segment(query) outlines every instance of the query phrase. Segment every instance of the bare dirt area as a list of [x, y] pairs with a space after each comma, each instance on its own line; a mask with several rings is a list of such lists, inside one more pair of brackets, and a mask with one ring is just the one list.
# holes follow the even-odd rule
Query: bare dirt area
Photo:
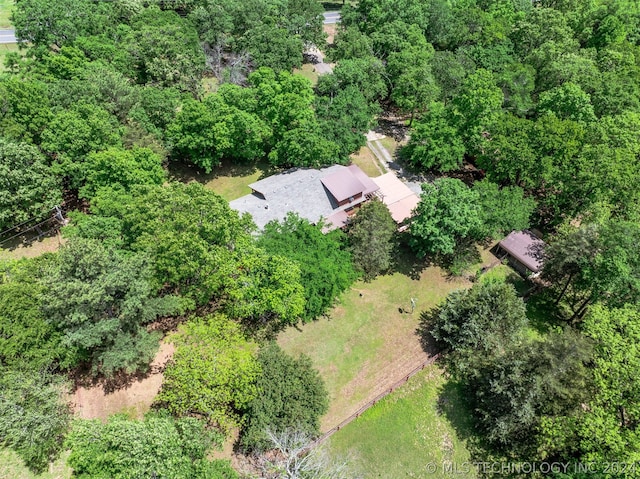
[[336, 24], [326, 24], [322, 26], [324, 31], [327, 35], [327, 43], [329, 44], [333, 44], [337, 28]]
[[137, 378], [122, 387], [114, 389], [112, 385], [103, 382], [90, 386], [79, 386], [72, 395], [72, 403], [77, 416], [84, 419], [99, 419], [104, 420], [114, 413], [124, 413], [133, 418], [141, 418], [150, 408], [162, 384], [163, 378], [162, 372], [167, 362], [172, 358], [175, 348], [173, 344], [162, 342], [158, 351], [151, 365], [149, 374], [143, 377]]

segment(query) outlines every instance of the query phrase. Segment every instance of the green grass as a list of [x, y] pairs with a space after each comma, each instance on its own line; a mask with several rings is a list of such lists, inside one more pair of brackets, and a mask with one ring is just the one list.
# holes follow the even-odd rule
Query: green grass
[[[332, 436], [329, 443], [331, 452], [338, 457], [346, 457], [358, 472], [367, 478], [424, 478], [435, 479], [451, 476], [450, 472], [443, 471], [443, 465], [447, 462], [459, 465], [471, 461], [465, 438], [471, 429], [468, 412], [464, 404], [459, 389], [446, 383], [441, 370], [435, 366], [431, 366], [412, 378], [403, 386], [366, 411], [363, 415]], [[461, 479], [476, 476], [471, 472], [455, 474]], [[435, 472], [430, 468], [432, 464], [436, 467]]]
[[[451, 290], [471, 286], [468, 281], [458, 278], [449, 278], [444, 271], [436, 267], [427, 268], [417, 275], [410, 272], [410, 265], [404, 265], [401, 272], [380, 276], [370, 283], [358, 282], [341, 299], [327, 317], [305, 325], [298, 329], [292, 328], [280, 334], [278, 341], [285, 351], [296, 356], [302, 352], [309, 356], [325, 381], [330, 397], [330, 410], [322, 420], [322, 429], [327, 430], [336, 425], [357, 409], [360, 405], [407, 373], [426, 358], [416, 331], [419, 325], [420, 311], [436, 306]], [[417, 301], [416, 312], [409, 314], [410, 300], [413, 296]]]
[[66, 460], [70, 452], [64, 452], [59, 459], [49, 466], [49, 470], [39, 475], [34, 474], [27, 469], [21, 459], [11, 450], [2, 448], [0, 451], [0, 479], [67, 479], [72, 477], [72, 469], [66, 465]]
[[18, 44], [0, 44], [0, 74], [6, 70], [4, 64], [5, 64], [5, 60], [7, 53], [12, 52], [19, 52]]
[[9, 28], [12, 26], [9, 18], [14, 7], [15, 0], [0, 0], [0, 28], [4, 29]]
[[307, 63], [302, 65], [300, 69], [294, 69], [293, 72], [294, 74], [298, 74], [308, 79], [315, 88], [318, 81], [318, 75], [315, 71], [314, 64]]
[[380, 140], [380, 142], [387, 150], [391, 156], [392, 157], [394, 157], [399, 145], [393, 138], [386, 136]]
[[266, 163], [262, 163], [250, 165], [241, 165], [225, 164], [215, 169], [209, 174], [204, 173], [203, 171], [195, 167], [177, 163], [171, 163], [169, 166], [169, 172], [172, 179], [184, 182], [196, 181], [201, 183], [206, 187], [217, 193], [229, 202], [240, 197], [251, 193], [251, 189], [248, 185], [272, 173], [270, 165]]

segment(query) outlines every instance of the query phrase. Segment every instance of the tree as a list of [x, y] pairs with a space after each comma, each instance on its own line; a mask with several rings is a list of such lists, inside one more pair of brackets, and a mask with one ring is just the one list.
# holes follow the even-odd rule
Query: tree
[[371, 280], [377, 275], [389, 269], [393, 261], [394, 239], [397, 227], [386, 205], [379, 201], [370, 201], [358, 209], [356, 214], [351, 221], [347, 233], [354, 264], [357, 270], [363, 273], [365, 280]]
[[157, 477], [172, 479], [193, 479], [206, 477], [212, 479], [238, 479], [237, 474], [227, 461], [217, 460], [211, 461], [207, 459], [207, 454], [213, 445], [220, 447], [223, 438], [211, 431], [206, 429], [204, 423], [194, 418], [183, 418], [175, 420], [166, 414], [148, 413], [143, 420], [132, 420], [123, 415], [112, 415], [106, 423], [96, 420], [76, 420], [64, 445], [72, 451], [67, 462], [74, 470], [74, 476], [82, 478], [111, 478], [115, 479]]
[[502, 188], [486, 179], [474, 184], [472, 189], [478, 194], [480, 220], [481, 225], [474, 235], [479, 239], [494, 238], [503, 236], [514, 230], [520, 230], [527, 229], [530, 224], [529, 219], [536, 207], [536, 203], [533, 198], [524, 196], [524, 191], [516, 186], [509, 186]]
[[270, 68], [277, 72], [284, 71], [288, 72], [294, 68], [298, 68], [302, 65], [304, 44], [302, 40], [297, 35], [292, 35], [287, 29], [265, 23], [247, 32], [240, 42], [241, 47], [250, 53], [252, 60], [256, 68], [265, 67]]
[[0, 444], [16, 451], [30, 469], [38, 473], [45, 471], [50, 461], [55, 460], [62, 448], [62, 440], [68, 428], [72, 415], [69, 405], [61, 398], [68, 393], [69, 386], [61, 376], [56, 376], [44, 370], [39, 371], [0, 368]]
[[44, 289], [39, 280], [51, 259], [46, 256], [31, 260], [24, 259], [16, 262], [0, 263], [0, 364], [11, 368], [22, 367], [32, 370], [43, 370], [48, 368], [65, 367], [74, 363], [74, 356], [63, 343], [61, 333], [46, 318], [40, 308], [40, 302]]
[[268, 431], [267, 436], [271, 444], [271, 448], [275, 453], [267, 453], [256, 457], [256, 465], [263, 477], [273, 479], [351, 479], [360, 477], [352, 469], [348, 461], [336, 458], [335, 454], [331, 453], [324, 447], [318, 446], [313, 443], [312, 436], [308, 433], [294, 429], [281, 432]]
[[19, 79], [12, 76], [0, 80], [0, 129], [4, 138], [18, 142], [39, 143], [42, 132], [48, 124], [52, 117], [49, 95], [49, 86], [41, 81]]
[[31, 43], [38, 46], [49, 47], [53, 45], [59, 47], [72, 42], [77, 36], [95, 33], [107, 25], [105, 18], [100, 15], [102, 9], [88, 0], [26, 0], [18, 2], [12, 16], [12, 23], [16, 29], [16, 37], [22, 41]]
[[332, 141], [337, 145], [338, 151], [334, 153], [333, 163], [338, 162], [342, 163], [348, 158], [350, 154], [357, 151], [367, 143], [365, 134], [372, 126], [374, 119], [373, 114], [378, 108], [374, 105], [368, 104], [364, 95], [353, 84], [339, 90], [335, 95], [327, 97], [323, 96], [317, 97], [315, 103], [316, 113], [319, 123], [319, 134]]
[[350, 254], [346, 249], [344, 242], [344, 234], [340, 231], [323, 234], [321, 225], [314, 225], [290, 212], [283, 222], [272, 221], [266, 225], [258, 241], [258, 245], [271, 253], [283, 256], [298, 263], [300, 267], [301, 277], [305, 298], [305, 309], [302, 316], [303, 321], [309, 321], [325, 313], [332, 304], [337, 296], [348, 288], [356, 278]]
[[62, 195], [60, 182], [36, 147], [23, 143], [12, 143], [0, 139], [0, 176], [2, 180], [2, 187], [0, 191], [0, 229], [4, 230], [34, 218], [38, 220], [49, 217], [54, 206], [59, 205], [62, 201]]
[[427, 111], [414, 125], [409, 142], [402, 150], [402, 154], [412, 166], [420, 170], [446, 172], [457, 169], [462, 165], [465, 149], [462, 139], [457, 129], [453, 124], [450, 111], [441, 103], [432, 103]]
[[256, 115], [227, 104], [221, 95], [212, 94], [205, 97], [204, 101], [200, 102], [193, 100], [186, 102], [168, 129], [167, 135], [173, 146], [174, 154], [189, 160], [209, 173], [215, 166], [219, 166], [222, 159], [226, 157], [241, 160], [255, 160], [265, 155], [264, 144], [271, 136], [272, 132], [268, 125]]
[[559, 118], [588, 123], [596, 119], [590, 97], [580, 86], [569, 82], [542, 93], [540, 96], [537, 108], [540, 113], [544, 113], [551, 112], [556, 114]]
[[257, 345], [245, 338], [239, 326], [220, 314], [203, 318], [193, 318], [179, 327], [177, 333], [172, 334], [170, 339], [176, 346], [176, 352], [165, 370], [162, 388], [156, 399], [157, 403], [167, 408], [173, 415], [181, 416], [198, 415], [205, 418], [208, 423], [217, 425], [224, 432], [240, 424], [243, 415], [251, 403], [259, 394], [256, 382], [261, 373], [261, 365], [256, 359]]
[[589, 341], [577, 333], [567, 330], [562, 333], [552, 333], [545, 339], [525, 343], [511, 349], [482, 368], [467, 384], [465, 389], [472, 399], [478, 426], [487, 440], [499, 448], [519, 451], [523, 454], [536, 454], [540, 439], [538, 431], [543, 419], [553, 419], [576, 414], [590, 395], [590, 372], [586, 366], [592, 358], [592, 348]]
[[445, 352], [450, 371], [459, 376], [470, 377], [484, 364], [492, 358], [501, 356], [507, 350], [522, 340], [528, 324], [524, 302], [518, 296], [513, 286], [508, 283], [490, 280], [477, 283], [469, 290], [457, 290], [450, 293], [442, 304], [423, 315], [421, 323], [421, 334], [427, 343], [432, 337]]
[[284, 432], [293, 428], [313, 436], [319, 434], [319, 419], [328, 410], [328, 395], [321, 377], [313, 367], [310, 358], [301, 355], [298, 359], [289, 356], [275, 343], [270, 343], [262, 348], [257, 357], [263, 371], [257, 382], [259, 395], [249, 404], [246, 415], [246, 425], [243, 429], [240, 442], [245, 449], [252, 451], [265, 451], [272, 447], [266, 431]]
[[415, 210], [415, 216], [410, 228], [409, 244], [419, 257], [438, 254], [451, 255], [454, 251], [457, 243], [463, 239], [470, 238], [480, 225], [478, 201], [477, 192], [469, 188], [460, 180], [447, 178], [442, 178], [430, 183], [423, 183], [420, 201]]
[[640, 348], [640, 313], [635, 305], [627, 305], [621, 308], [608, 309], [600, 305], [595, 305], [589, 312], [581, 326], [586, 336], [595, 341], [595, 352], [593, 373], [597, 394], [592, 397], [587, 410], [579, 422], [578, 433], [581, 452], [581, 456], [585, 461], [632, 460], [640, 454], [640, 438], [637, 426], [640, 410], [636, 399], [640, 393]]
[[156, 291], [151, 282], [152, 277], [150, 261], [143, 255], [127, 255], [110, 247], [106, 247], [96, 240], [75, 239], [60, 249], [58, 261], [43, 276], [42, 308], [47, 320], [63, 333], [63, 344], [78, 354], [79, 359], [89, 361], [94, 374], [101, 373], [108, 377], [123, 369], [128, 373], [147, 368], [157, 349], [159, 334], [148, 332], [144, 326], [159, 316], [171, 314], [183, 309], [181, 302], [175, 297], [156, 298]]
[[497, 85], [494, 76], [488, 71], [484, 69], [478, 69], [467, 77], [463, 83], [459, 94], [452, 101], [456, 113], [458, 117], [458, 129], [462, 134], [468, 151], [472, 150], [480, 139], [481, 134], [495, 115], [499, 112], [504, 100], [503, 93]]
[[101, 152], [89, 154], [85, 163], [86, 179], [85, 185], [80, 189], [80, 195], [86, 198], [92, 198], [98, 189], [104, 187], [121, 188], [128, 191], [131, 186], [144, 184], [153, 185], [161, 185], [165, 180], [166, 174], [162, 166], [162, 159], [148, 148], [134, 148], [130, 151], [117, 148], [111, 148]]
[[545, 264], [543, 270], [543, 277], [551, 282], [553, 289], [560, 292], [556, 298], [556, 305], [563, 301], [569, 306], [570, 314], [569, 321], [581, 320], [592, 303], [600, 302], [609, 307], [614, 308], [637, 302], [640, 295], [640, 258], [634, 245], [640, 240], [640, 228], [634, 223], [609, 219], [602, 224], [586, 224], [576, 228], [567, 228], [557, 235], [545, 251]]
[[312, 167], [317, 168], [336, 163], [339, 156], [339, 146], [334, 142], [328, 139], [322, 127], [316, 120], [304, 120], [296, 124], [295, 127], [285, 132], [268, 156], [269, 162], [274, 165], [281, 167]]
[[166, 86], [174, 86], [184, 91], [197, 92], [201, 75], [205, 67], [205, 57], [199, 42], [197, 31], [188, 19], [183, 19], [174, 11], [162, 11], [156, 6], [152, 6], [143, 10], [131, 20], [132, 29], [130, 36], [126, 38], [126, 46], [137, 65], [139, 83]]

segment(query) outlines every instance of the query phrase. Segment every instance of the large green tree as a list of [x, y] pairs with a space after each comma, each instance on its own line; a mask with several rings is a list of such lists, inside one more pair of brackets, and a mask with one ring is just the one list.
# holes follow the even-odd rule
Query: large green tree
[[243, 447], [249, 450], [266, 450], [272, 447], [266, 432], [282, 433], [293, 429], [304, 432], [312, 436], [319, 434], [319, 419], [328, 410], [328, 395], [321, 377], [313, 367], [310, 358], [301, 355], [298, 359], [288, 356], [275, 342], [262, 347], [257, 357], [263, 371], [256, 382], [260, 394], [249, 404], [246, 415], [247, 424], [243, 429], [240, 442]]
[[45, 371], [0, 368], [0, 444], [15, 450], [29, 468], [35, 472], [40, 473], [46, 470], [50, 462], [56, 459], [62, 449], [62, 440], [68, 428], [72, 415], [71, 409], [63, 397], [69, 393], [69, 386], [61, 376], [54, 375]]
[[464, 376], [472, 376], [477, 369], [493, 357], [498, 357], [523, 339], [525, 330], [528, 324], [524, 302], [517, 295], [513, 286], [504, 282], [489, 280], [474, 285], [471, 289], [454, 291], [448, 295], [445, 301], [436, 308], [423, 314], [421, 325], [421, 332], [426, 343], [433, 338], [439, 346], [445, 350], [448, 364], [452, 372]]
[[300, 267], [301, 281], [304, 288], [305, 308], [302, 317], [304, 321], [312, 320], [325, 313], [339, 295], [349, 287], [357, 276], [353, 267], [351, 256], [346, 247], [344, 234], [338, 230], [324, 235], [321, 225], [314, 225], [290, 212], [283, 222], [272, 221], [266, 225], [257, 243], [271, 253], [281, 255], [298, 263]]
[[471, 237], [481, 224], [479, 216], [478, 196], [476, 192], [468, 187], [460, 180], [448, 178], [442, 178], [430, 183], [423, 183], [420, 201], [415, 210], [415, 217], [410, 226], [410, 233], [409, 244], [419, 257], [438, 254], [451, 255], [454, 251], [459, 241]]
[[85, 478], [124, 479], [133, 478], [160, 477], [170, 479], [195, 479], [199, 478], [218, 479], [237, 479], [238, 475], [226, 460], [210, 460], [206, 457], [213, 445], [220, 446], [222, 438], [213, 432], [206, 429], [204, 423], [194, 418], [174, 419], [165, 414], [149, 413], [141, 420], [132, 420], [123, 415], [111, 416], [106, 423], [96, 420], [76, 420], [64, 445], [72, 451], [67, 461], [74, 471], [74, 477]]
[[354, 264], [357, 270], [363, 273], [365, 279], [370, 280], [379, 274], [389, 269], [393, 262], [393, 252], [395, 245], [394, 238], [398, 227], [385, 204], [378, 200], [368, 202], [360, 208], [350, 222], [347, 233]]
[[0, 190], [0, 231], [32, 219], [39, 220], [48, 218], [54, 206], [59, 205], [62, 201], [61, 183], [36, 147], [22, 143], [13, 143], [0, 139], [0, 176], [2, 183]]
[[194, 415], [204, 417], [208, 423], [218, 426], [222, 431], [227, 432], [231, 427], [238, 426], [249, 405], [259, 394], [256, 382], [261, 372], [261, 367], [256, 358], [257, 346], [254, 342], [247, 340], [239, 326], [224, 316], [218, 314], [202, 318], [193, 318], [179, 328], [169, 339], [176, 345], [176, 351], [164, 374], [162, 389], [156, 399], [158, 403], [177, 416], [187, 416]]
[[90, 362], [93, 374], [101, 373], [109, 377], [119, 371], [133, 372], [147, 367], [158, 348], [159, 333], [149, 333], [144, 326], [159, 316], [175, 313], [183, 308], [176, 297], [158, 298], [152, 282], [152, 270], [148, 258], [142, 254], [130, 255], [106, 246], [95, 240], [75, 239], [61, 249], [57, 260], [42, 277], [43, 291], [41, 298], [43, 311], [48, 321], [63, 334], [63, 343], [78, 355], [79, 359]]

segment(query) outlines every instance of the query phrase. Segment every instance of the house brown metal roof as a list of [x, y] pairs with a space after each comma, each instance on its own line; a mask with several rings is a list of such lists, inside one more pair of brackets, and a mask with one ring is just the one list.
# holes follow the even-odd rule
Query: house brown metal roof
[[544, 241], [538, 238], [529, 231], [525, 230], [523, 231], [514, 231], [499, 243], [500, 247], [509, 253], [515, 259], [524, 265], [531, 271], [535, 273], [539, 272], [542, 268], [543, 262], [543, 252], [545, 245]]
[[321, 179], [322, 183], [332, 195], [338, 203], [365, 192], [367, 188], [349, 168], [344, 169], [331, 174]]

